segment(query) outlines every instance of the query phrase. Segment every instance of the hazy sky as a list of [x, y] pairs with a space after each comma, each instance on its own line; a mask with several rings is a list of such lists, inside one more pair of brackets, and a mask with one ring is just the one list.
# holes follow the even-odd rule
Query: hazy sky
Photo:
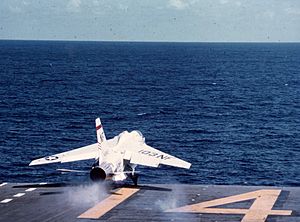
[[50, 39], [73, 40], [97, 40], [150, 41], [270, 41], [274, 42], [281, 41], [300, 41], [300, 0], [0, 0], [0, 39]]

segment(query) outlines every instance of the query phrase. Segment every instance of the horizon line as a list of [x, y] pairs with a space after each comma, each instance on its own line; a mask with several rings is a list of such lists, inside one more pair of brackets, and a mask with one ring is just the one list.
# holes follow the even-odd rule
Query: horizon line
[[0, 38], [0, 41], [38, 41], [67, 42], [102, 42], [131, 43], [300, 43], [300, 41], [252, 41], [176, 41], [156, 40], [98, 40], [70, 39], [12, 39]]

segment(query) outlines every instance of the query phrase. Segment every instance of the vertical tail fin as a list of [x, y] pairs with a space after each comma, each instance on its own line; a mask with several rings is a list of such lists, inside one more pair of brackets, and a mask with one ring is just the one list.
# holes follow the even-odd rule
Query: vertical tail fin
[[106, 139], [103, 128], [101, 123], [100, 118], [97, 118], [95, 121], [96, 125], [96, 129], [97, 139], [98, 143], [100, 144], [105, 141], [106, 141]]

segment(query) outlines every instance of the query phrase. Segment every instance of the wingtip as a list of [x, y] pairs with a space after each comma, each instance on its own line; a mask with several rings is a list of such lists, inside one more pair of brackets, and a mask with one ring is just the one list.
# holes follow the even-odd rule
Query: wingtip
[[192, 164], [190, 163], [189, 162], [186, 166], [186, 169], [190, 169], [190, 168]]
[[41, 163], [41, 159], [35, 159], [37, 160], [32, 160], [29, 165], [30, 166], [40, 165], [44, 163]]
[[35, 162], [36, 161], [32, 161], [29, 163], [29, 167], [30, 166], [36, 165]]

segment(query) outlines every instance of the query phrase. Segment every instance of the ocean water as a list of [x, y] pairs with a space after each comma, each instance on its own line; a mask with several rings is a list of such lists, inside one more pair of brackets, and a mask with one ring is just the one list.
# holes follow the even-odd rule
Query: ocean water
[[169, 153], [192, 163], [191, 170], [180, 169], [163, 166], [158, 169], [139, 167], [141, 183], [171, 183], [300, 186], [300, 44], [226, 43], [166, 43], [94, 42], [18, 41], [0, 41], [0, 181], [17, 182], [61, 182], [70, 181], [75, 182], [89, 180], [89, 175], [59, 174], [55, 168], [89, 169], [93, 161], [83, 161], [70, 164], [29, 167], [30, 161], [35, 158], [68, 150], [96, 142], [94, 119], [100, 116], [107, 137], [111, 138], [125, 130], [140, 130], [146, 138], [146, 143], [165, 152]]

